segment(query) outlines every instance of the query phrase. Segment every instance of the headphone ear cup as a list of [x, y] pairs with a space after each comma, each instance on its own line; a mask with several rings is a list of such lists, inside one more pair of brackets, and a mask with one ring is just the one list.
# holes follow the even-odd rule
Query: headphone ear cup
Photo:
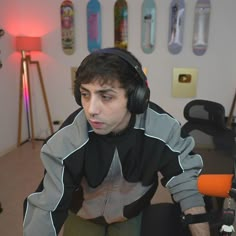
[[135, 89], [133, 93], [131, 93], [128, 99], [128, 103], [127, 107], [130, 112], [135, 114], [139, 114], [143, 113], [147, 109], [150, 96], [150, 92], [149, 88], [145, 85], [143, 86], [139, 86]]

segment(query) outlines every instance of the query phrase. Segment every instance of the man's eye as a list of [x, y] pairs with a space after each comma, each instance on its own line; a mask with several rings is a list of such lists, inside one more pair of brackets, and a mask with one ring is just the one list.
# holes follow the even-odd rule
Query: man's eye
[[106, 101], [110, 101], [112, 98], [112, 96], [104, 95], [102, 95], [102, 99]]
[[88, 97], [88, 93], [85, 92], [81, 92], [81, 96], [84, 97]]

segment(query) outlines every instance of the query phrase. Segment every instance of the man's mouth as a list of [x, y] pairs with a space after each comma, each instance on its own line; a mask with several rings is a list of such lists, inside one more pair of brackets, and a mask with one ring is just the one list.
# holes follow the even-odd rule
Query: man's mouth
[[101, 129], [103, 125], [103, 122], [93, 120], [89, 120], [90, 125], [94, 128], [97, 129]]

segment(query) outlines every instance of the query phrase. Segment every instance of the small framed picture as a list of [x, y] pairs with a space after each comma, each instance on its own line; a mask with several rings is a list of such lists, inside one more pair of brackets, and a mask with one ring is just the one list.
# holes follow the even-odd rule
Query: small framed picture
[[196, 97], [197, 93], [197, 80], [198, 72], [196, 68], [174, 68], [173, 71], [172, 93], [173, 98], [174, 97], [187, 98]]

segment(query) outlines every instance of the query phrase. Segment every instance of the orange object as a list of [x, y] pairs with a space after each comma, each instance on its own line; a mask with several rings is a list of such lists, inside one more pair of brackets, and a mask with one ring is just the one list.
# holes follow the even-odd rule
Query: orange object
[[231, 188], [232, 182], [233, 174], [203, 174], [198, 177], [198, 183], [197, 183], [199, 191], [201, 194], [211, 196], [218, 197], [222, 197], [226, 198], [229, 197], [229, 192]]

